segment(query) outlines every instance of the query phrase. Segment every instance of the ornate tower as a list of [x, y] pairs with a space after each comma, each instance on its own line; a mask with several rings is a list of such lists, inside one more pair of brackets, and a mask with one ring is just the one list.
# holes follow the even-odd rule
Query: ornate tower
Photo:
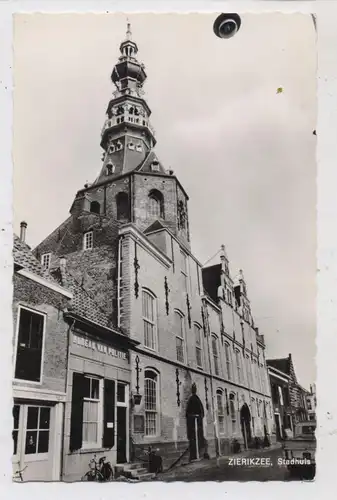
[[126, 39], [120, 45], [120, 56], [117, 63], [114, 67], [111, 75], [111, 79], [116, 88], [107, 108], [106, 117], [101, 136], [101, 146], [104, 151], [102, 158], [103, 166], [95, 184], [107, 180], [111, 177], [132, 171], [142, 163], [156, 142], [153, 130], [149, 121], [151, 110], [143, 98], [144, 92], [142, 88], [147, 77], [144, 65], [137, 60], [138, 46], [132, 39], [130, 25], [128, 22], [127, 27]]

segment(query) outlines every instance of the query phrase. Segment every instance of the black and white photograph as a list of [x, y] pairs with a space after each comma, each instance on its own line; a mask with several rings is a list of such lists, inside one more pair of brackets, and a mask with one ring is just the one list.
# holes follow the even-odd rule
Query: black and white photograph
[[12, 464], [13, 482], [94, 482], [313, 481], [316, 473], [316, 249], [317, 35], [316, 16], [309, 13], [101, 13], [19, 13], [13, 16], [13, 257]]

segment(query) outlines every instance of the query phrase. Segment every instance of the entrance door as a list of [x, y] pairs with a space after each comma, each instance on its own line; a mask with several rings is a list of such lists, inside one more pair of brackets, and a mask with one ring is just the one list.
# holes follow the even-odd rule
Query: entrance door
[[117, 436], [117, 464], [122, 464], [128, 462], [128, 417], [128, 387], [125, 383], [117, 382], [117, 416], [116, 420]]
[[23, 471], [22, 476], [24, 481], [32, 480], [37, 481], [41, 480], [45, 481], [52, 480], [53, 466], [53, 459], [51, 449], [51, 431], [54, 414], [53, 407], [49, 406], [33, 404], [21, 405], [15, 404], [13, 409], [14, 423], [13, 437], [14, 445], [13, 465], [14, 471], [14, 477], [17, 470]]

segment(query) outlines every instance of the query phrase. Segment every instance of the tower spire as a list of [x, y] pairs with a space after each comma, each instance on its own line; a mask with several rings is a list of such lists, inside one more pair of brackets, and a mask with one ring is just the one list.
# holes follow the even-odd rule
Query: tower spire
[[127, 19], [127, 27], [126, 36], [126, 40], [130, 41], [132, 37], [131, 26], [131, 22], [130, 24], [128, 17]]

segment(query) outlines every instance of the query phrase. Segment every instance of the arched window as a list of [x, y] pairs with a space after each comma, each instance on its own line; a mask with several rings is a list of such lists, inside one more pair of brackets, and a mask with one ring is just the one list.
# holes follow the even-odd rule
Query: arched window
[[145, 436], [156, 436], [158, 433], [158, 392], [158, 375], [155, 371], [150, 369], [146, 369], [144, 375], [144, 396], [145, 418]]
[[236, 418], [235, 399], [235, 394], [233, 393], [231, 393], [229, 397], [229, 401], [230, 413], [232, 424], [232, 432], [235, 433], [236, 429]]
[[223, 392], [220, 388], [216, 391], [217, 405], [218, 424], [219, 434], [223, 434], [225, 430], [224, 427], [224, 419], [225, 421], [224, 412], [223, 396]]
[[216, 335], [214, 334], [212, 334], [212, 351], [214, 363], [214, 367], [215, 375], [219, 375], [220, 370], [219, 369], [219, 360], [218, 343], [218, 339]]
[[153, 217], [159, 217], [164, 218], [164, 199], [162, 193], [157, 190], [152, 190], [149, 194], [148, 207], [148, 211], [150, 216]]
[[203, 367], [202, 356], [202, 340], [201, 329], [200, 325], [196, 324], [194, 324], [195, 339], [196, 353], [196, 362], [198, 367], [201, 368]]
[[116, 197], [117, 211], [117, 219], [120, 220], [129, 220], [129, 199], [128, 194], [124, 192], [119, 192]]
[[232, 378], [231, 358], [230, 353], [230, 347], [228, 343], [225, 343], [225, 350], [226, 368], [228, 380], [231, 380]]
[[182, 313], [178, 311], [174, 311], [174, 322], [176, 341], [176, 355], [177, 361], [184, 363], [185, 359], [185, 319]]
[[235, 349], [235, 356], [237, 371], [238, 379], [238, 383], [241, 383], [242, 381], [242, 375], [241, 364], [241, 360], [240, 351], [237, 349]]
[[99, 202], [95, 201], [92, 201], [90, 204], [90, 212], [98, 214], [100, 214], [100, 206]]
[[156, 321], [155, 300], [154, 296], [146, 290], [142, 290], [142, 311], [144, 330], [144, 345], [151, 349], [156, 350]]

